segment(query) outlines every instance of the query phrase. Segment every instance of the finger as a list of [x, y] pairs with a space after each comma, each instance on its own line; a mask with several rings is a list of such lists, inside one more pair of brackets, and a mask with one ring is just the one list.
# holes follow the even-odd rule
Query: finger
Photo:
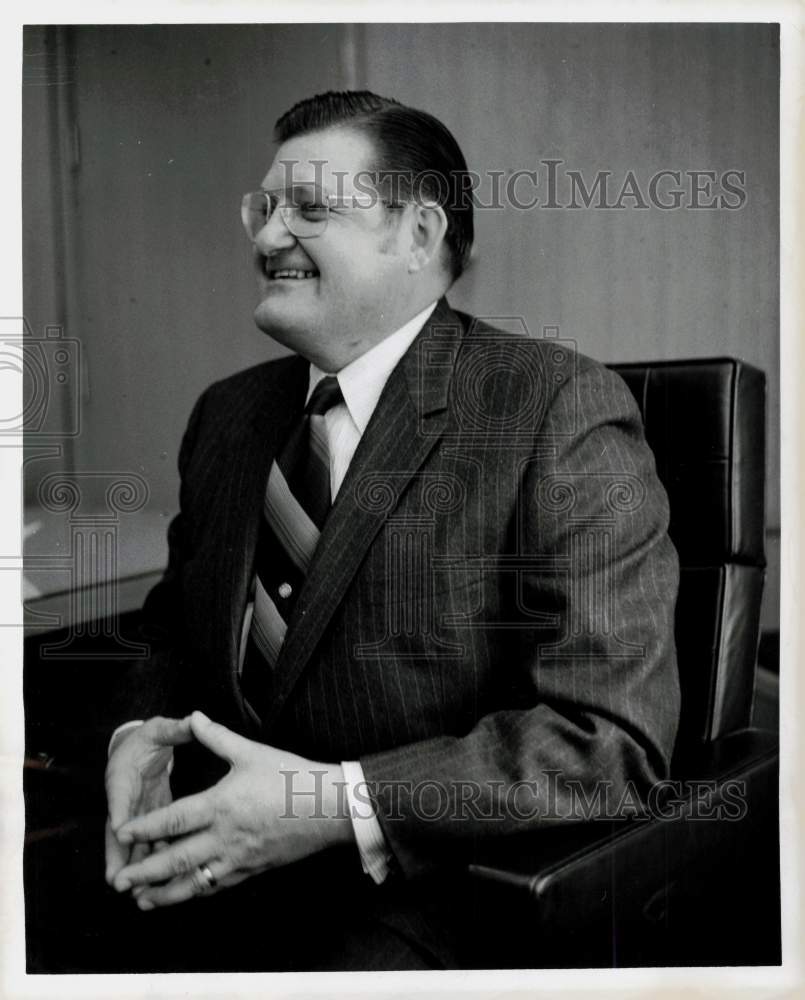
[[[136, 844], [134, 849], [143, 848], [145, 853], [157, 853], [166, 849], [171, 846], [170, 842], [161, 838], [152, 844]], [[148, 886], [139, 885], [132, 888], [132, 894], [135, 898]], [[132, 864], [134, 860], [134, 852], [132, 852]]]
[[127, 867], [138, 864], [146, 858], [151, 852], [151, 848], [149, 844], [141, 843], [135, 843], [131, 850], [131, 855]]
[[163, 886], [150, 888], [138, 897], [137, 904], [143, 910], [149, 910], [158, 907], [174, 905], [188, 900], [200, 895], [208, 896], [213, 895], [222, 889], [232, 886], [244, 880], [248, 875], [234, 872], [225, 875], [221, 874], [223, 870], [222, 863], [214, 860], [205, 863], [218, 883], [215, 887], [210, 887], [208, 881], [198, 869]]
[[154, 842], [159, 840], [172, 839], [208, 826], [214, 816], [214, 811], [209, 792], [204, 792], [180, 799], [171, 804], [125, 822], [116, 832], [121, 843], [142, 842]]
[[[170, 842], [166, 840], [159, 840], [150, 845], [146, 844], [135, 844], [135, 850], [142, 848], [144, 856], [150, 853], [156, 853], [165, 849], [170, 846]], [[146, 885], [135, 885], [132, 890], [132, 894], [135, 899], [144, 891], [149, 887]], [[134, 851], [132, 851], [132, 864], [134, 861]]]
[[107, 780], [107, 799], [109, 820], [112, 828], [116, 829], [130, 818], [132, 810], [132, 804], [136, 793], [139, 789], [134, 787], [139, 785], [139, 776], [122, 773], [119, 770]]
[[[135, 843], [131, 851], [131, 856], [126, 867], [129, 867], [140, 862], [151, 853], [152, 848], [150, 844]], [[133, 893], [135, 896], [145, 887], [141, 886], [134, 887]]]
[[248, 740], [222, 725], [212, 721], [200, 711], [195, 711], [190, 717], [190, 724], [193, 735], [201, 743], [218, 756], [226, 760], [231, 764], [247, 755], [252, 749], [252, 743]]
[[120, 844], [112, 829], [112, 823], [107, 819], [105, 830], [105, 876], [107, 883], [111, 885], [116, 875], [129, 863], [131, 852], [130, 846]]
[[216, 840], [211, 834], [205, 833], [180, 840], [162, 852], [150, 854], [135, 864], [128, 865], [120, 871], [114, 881], [114, 888], [121, 892], [134, 887], [164, 882], [191, 873], [216, 853]]
[[[142, 776], [137, 768], [130, 765], [124, 766], [112, 762], [106, 778], [108, 809], [112, 827], [116, 829], [127, 821], [134, 811], [134, 804], [141, 791]], [[141, 738], [144, 731], [156, 746], [172, 746], [190, 742], [194, 739], [190, 725], [189, 717], [179, 720], [156, 717], [151, 719], [137, 730], [132, 730], [132, 737], [139, 732]]]
[[149, 734], [155, 743], [164, 746], [175, 746], [192, 742], [194, 737], [190, 726], [190, 716], [182, 719], [175, 719], [160, 717], [155, 717], [149, 720]]

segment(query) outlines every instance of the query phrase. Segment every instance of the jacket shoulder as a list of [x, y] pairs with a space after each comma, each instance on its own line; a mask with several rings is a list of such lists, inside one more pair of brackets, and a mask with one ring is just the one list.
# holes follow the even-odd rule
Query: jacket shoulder
[[298, 373], [306, 363], [298, 355], [290, 355], [261, 363], [232, 374], [214, 382], [203, 392], [202, 397], [218, 402], [233, 398], [253, 397], [256, 392], [265, 390]]
[[189, 418], [184, 440], [191, 441], [201, 436], [208, 440], [210, 433], [217, 440], [237, 439], [243, 434], [243, 428], [256, 421], [275, 418], [277, 412], [283, 409], [280, 397], [286, 400], [284, 408], [294, 396], [297, 386], [301, 396], [307, 379], [307, 364], [295, 354], [253, 366], [214, 382], [204, 390], [197, 400]]
[[570, 399], [574, 407], [632, 420], [640, 415], [637, 404], [625, 382], [618, 374], [601, 362], [577, 350], [575, 342], [558, 336], [535, 336], [520, 317], [507, 318], [504, 326], [500, 318], [484, 319], [455, 311], [463, 329], [462, 343], [456, 368], [456, 392], [460, 397], [487, 395], [490, 399], [494, 394], [501, 408], [516, 408], [524, 418], [524, 410], [531, 410], [538, 426], [555, 406], [566, 411]]

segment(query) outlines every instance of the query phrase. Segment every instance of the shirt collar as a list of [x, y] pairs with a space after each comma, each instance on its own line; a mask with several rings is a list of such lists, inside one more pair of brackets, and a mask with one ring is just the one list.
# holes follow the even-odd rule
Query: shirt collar
[[[437, 305], [436, 300], [394, 332], [339, 371], [337, 377], [348, 411], [359, 431], [363, 435], [385, 385], [392, 372], [425, 324]], [[318, 382], [327, 374], [311, 362], [306, 403]]]

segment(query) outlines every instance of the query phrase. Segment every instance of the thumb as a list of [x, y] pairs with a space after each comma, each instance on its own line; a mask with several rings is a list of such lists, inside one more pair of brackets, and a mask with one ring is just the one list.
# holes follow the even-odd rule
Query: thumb
[[233, 764], [244, 757], [250, 748], [250, 742], [244, 738], [222, 725], [212, 721], [203, 713], [195, 710], [190, 717], [190, 729], [197, 740], [215, 754]]

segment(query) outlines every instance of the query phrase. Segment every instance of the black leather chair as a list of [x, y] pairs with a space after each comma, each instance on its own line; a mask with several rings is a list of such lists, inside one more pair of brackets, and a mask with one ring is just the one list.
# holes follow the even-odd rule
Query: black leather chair
[[[500, 940], [486, 940], [478, 965], [513, 968], [768, 964], [780, 961], [777, 814], [777, 735], [749, 729], [764, 566], [764, 374], [732, 358], [616, 366], [637, 398], [672, 509], [671, 531], [683, 568], [676, 627], [682, 690], [682, 716], [672, 775], [685, 783], [681, 802], [668, 812], [674, 818], [569, 824], [511, 842], [505, 864], [480, 857], [470, 872], [477, 907], [499, 914]], [[73, 929], [58, 917], [58, 902], [63, 896], [75, 910], [71, 869], [85, 856], [100, 858], [104, 803], [98, 765], [61, 771], [47, 759], [33, 759], [25, 774], [28, 817], [26, 876], [29, 971], [47, 972], [120, 971], [119, 957], [101, 946], [103, 915], [92, 912]], [[31, 752], [63, 742], [42, 723], [43, 684], [33, 651], [25, 680]], [[101, 719], [86, 718], [80, 730], [107, 733]], [[100, 674], [86, 689], [104, 690]], [[106, 664], [103, 670], [119, 684], [121, 677]], [[63, 718], [58, 703], [51, 714]]]
[[682, 697], [680, 726], [671, 773], [680, 782], [681, 800], [669, 790], [663, 818], [640, 818], [625, 822], [594, 821], [547, 831], [514, 844], [506, 862], [472, 865], [479, 906], [496, 906], [508, 915], [499, 941], [491, 943], [488, 964], [521, 967], [599, 967], [649, 965], [776, 964], [780, 959], [779, 864], [777, 813], [777, 734], [750, 729], [761, 599], [764, 577], [765, 377], [761, 371], [732, 358], [615, 365], [638, 401], [659, 473], [670, 499], [672, 537], [680, 556], [681, 580], [675, 621]]

